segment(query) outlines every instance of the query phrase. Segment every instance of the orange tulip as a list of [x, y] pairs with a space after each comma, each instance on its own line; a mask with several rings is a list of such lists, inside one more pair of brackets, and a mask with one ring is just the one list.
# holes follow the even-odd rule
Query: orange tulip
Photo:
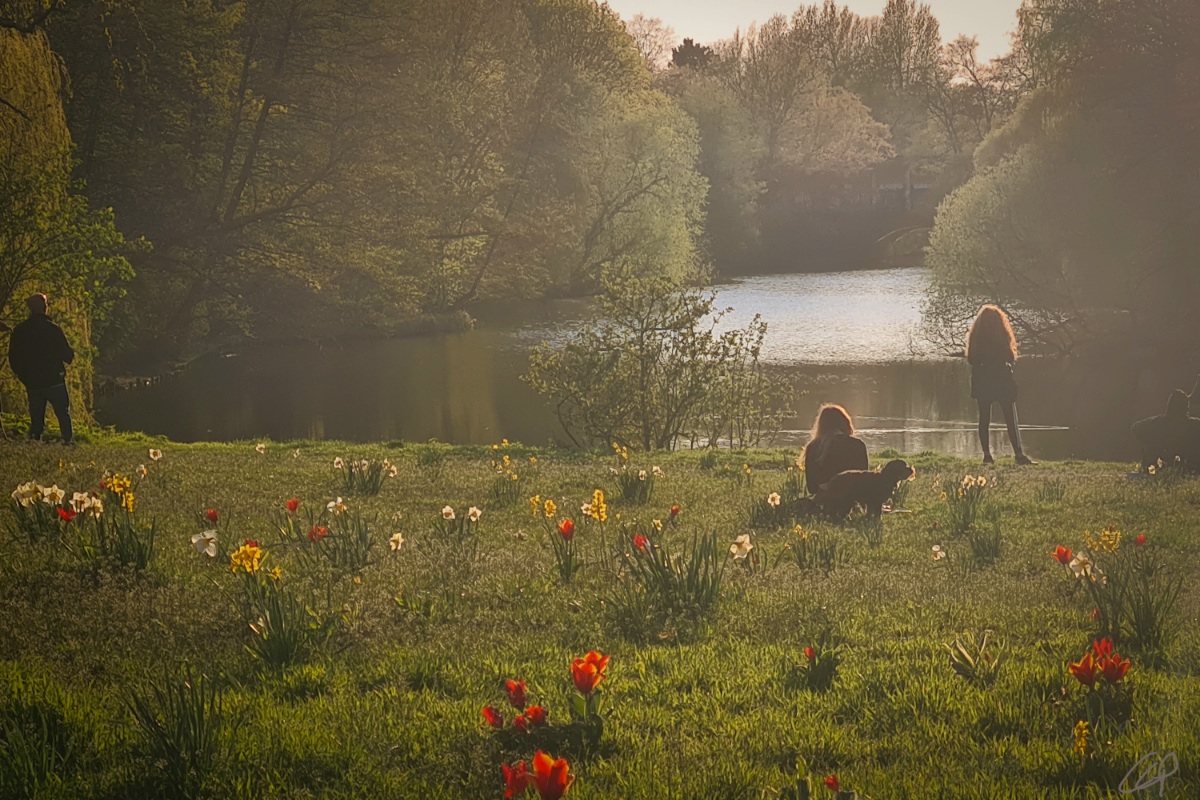
[[528, 773], [526, 762], [522, 760], [515, 765], [501, 764], [506, 783], [505, 798], [513, 798], [523, 795], [530, 784], [532, 776]]
[[569, 764], [565, 758], [560, 758], [553, 760], [551, 756], [538, 749], [533, 759], [532, 783], [537, 791], [541, 800], [558, 800], [565, 795], [574, 778], [569, 771]]
[[1101, 639], [1093, 641], [1093, 651], [1097, 659], [1107, 656], [1113, 652], [1113, 645], [1110, 638], [1106, 637]]
[[826, 787], [835, 792], [840, 792], [840, 782], [836, 774], [831, 774], [825, 777], [824, 783]]
[[576, 687], [582, 694], [587, 695], [592, 693], [600, 682], [604, 679], [609, 656], [603, 655], [595, 651], [589, 651], [584, 657], [574, 659], [571, 666], [573, 680]]
[[559, 523], [558, 528], [559, 534], [563, 539], [568, 541], [573, 538], [575, 530], [575, 523], [569, 518], [565, 518]]
[[1072, 550], [1059, 544], [1051, 554], [1060, 564], [1067, 565], [1071, 562], [1073, 555]]
[[486, 706], [480, 712], [490, 726], [494, 728], [503, 728], [503, 716], [499, 710], [491, 706]]
[[1114, 654], [1102, 660], [1100, 664], [1100, 669], [1104, 677], [1109, 684], [1114, 684], [1120, 681], [1125, 675], [1130, 665], [1129, 660], [1123, 660], [1119, 654]]
[[546, 709], [538, 704], [525, 709], [525, 717], [536, 727], [546, 726], [548, 713]]
[[1088, 652], [1079, 662], [1069, 663], [1069, 671], [1079, 682], [1091, 688], [1094, 687], [1097, 677], [1096, 665], [1093, 659], [1092, 653]]
[[506, 682], [506, 689], [509, 701], [516, 709], [520, 710], [525, 707], [526, 699], [526, 685], [525, 681], [517, 681], [509, 679]]

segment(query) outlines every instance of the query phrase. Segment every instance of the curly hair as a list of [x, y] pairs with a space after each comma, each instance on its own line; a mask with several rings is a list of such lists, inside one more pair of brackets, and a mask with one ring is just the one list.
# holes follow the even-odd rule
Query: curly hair
[[975, 364], [985, 361], [1002, 360], [1011, 363], [1016, 361], [1018, 354], [1016, 339], [1009, 318], [1002, 309], [995, 305], [987, 304], [981, 307], [968, 332], [965, 355], [970, 363]]

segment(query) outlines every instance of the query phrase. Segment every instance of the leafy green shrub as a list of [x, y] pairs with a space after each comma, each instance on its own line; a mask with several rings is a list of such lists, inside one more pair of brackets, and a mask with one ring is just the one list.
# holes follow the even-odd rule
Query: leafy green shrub
[[763, 374], [757, 358], [766, 326], [758, 318], [746, 329], [717, 333], [724, 311], [714, 310], [715, 295], [676, 286], [665, 280], [622, 276], [604, 281], [597, 320], [580, 329], [559, 350], [545, 345], [534, 348], [525, 380], [549, 401], [568, 435], [577, 445], [599, 442], [624, 442], [645, 449], [673, 449], [684, 435], [706, 434], [713, 445], [716, 432], [731, 431], [736, 440], [747, 444], [760, 440], [776, 396], [782, 394], [781, 383]]

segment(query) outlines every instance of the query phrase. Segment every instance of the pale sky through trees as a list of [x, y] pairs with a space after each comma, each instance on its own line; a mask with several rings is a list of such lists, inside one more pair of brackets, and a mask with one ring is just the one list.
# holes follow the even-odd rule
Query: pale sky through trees
[[[626, 20], [639, 13], [649, 17], [658, 17], [675, 30], [678, 39], [691, 38], [699, 43], [708, 44], [730, 37], [737, 28], [745, 29], [753, 22], [763, 22], [775, 14], [791, 15], [800, 5], [811, 5], [820, 0], [609, 0], [609, 5]], [[1009, 35], [1016, 27], [1016, 12], [1022, 0], [925, 0], [940, 23], [942, 41], [950, 41], [962, 34], [977, 36], [980, 44], [979, 56], [986, 60], [1007, 52], [1010, 46]], [[838, 0], [838, 5], [848, 7], [861, 16], [875, 16], [881, 13], [886, 0]]]

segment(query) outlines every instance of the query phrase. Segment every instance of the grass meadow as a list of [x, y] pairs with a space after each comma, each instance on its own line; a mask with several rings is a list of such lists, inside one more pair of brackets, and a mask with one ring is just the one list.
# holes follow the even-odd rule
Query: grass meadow
[[[256, 442], [188, 445], [126, 436], [68, 447], [6, 443], [0, 453], [0, 484], [58, 486], [68, 521], [41, 498], [5, 501], [0, 565], [0, 796], [52, 798], [501, 798], [507, 789], [503, 768], [544, 752], [569, 763], [571, 798], [1102, 798], [1130, 796], [1200, 797], [1199, 481], [1162, 475], [1131, 481], [1127, 465], [1077, 462], [987, 467], [931, 454], [912, 456], [918, 475], [882, 522], [806, 523], [797, 531], [789, 510], [800, 486], [792, 452], [580, 453], [528, 448]], [[1128, 670], [1088, 685], [1074, 675], [1100, 633], [1108, 633]], [[571, 665], [591, 650], [610, 657], [596, 691], [582, 695]], [[102, 529], [92, 511], [70, 509], [75, 492], [106, 498], [103, 516], [126, 523]], [[509, 702], [509, 680], [526, 682], [524, 705], [544, 708], [544, 726]], [[130, 478], [130, 515], [106, 471]], [[350, 484], [347, 465], [377, 464]], [[481, 711], [490, 705], [503, 724], [493, 728]], [[1073, 549], [1071, 562], [1052, 556], [1058, 545]], [[962, 493], [964, 476], [985, 476]], [[40, 502], [56, 516], [33, 516]]]

